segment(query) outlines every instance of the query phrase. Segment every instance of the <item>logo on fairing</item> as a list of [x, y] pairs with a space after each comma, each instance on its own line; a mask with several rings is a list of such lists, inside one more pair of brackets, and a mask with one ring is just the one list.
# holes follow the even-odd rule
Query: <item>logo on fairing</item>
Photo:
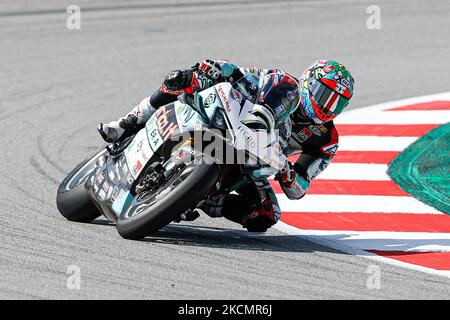
[[215, 102], [216, 98], [216, 94], [212, 93], [211, 93], [205, 98], [204, 103], [204, 107], [207, 108], [212, 104]]
[[176, 123], [174, 122], [169, 121], [168, 115], [169, 115], [170, 110], [167, 110], [165, 106], [158, 108], [154, 115], [157, 117], [156, 123], [158, 130], [159, 134], [165, 139], [163, 140], [168, 140], [173, 133], [178, 127]]
[[106, 197], [106, 192], [102, 189], [100, 189], [98, 193], [98, 198], [100, 201], [104, 201]]
[[135, 175], [137, 175], [140, 171], [142, 168], [142, 163], [138, 160], [134, 166], [132, 170], [132, 174]]
[[233, 88], [230, 92], [230, 95], [233, 100], [239, 103], [241, 103], [243, 98], [241, 93], [238, 91], [234, 89]]
[[185, 118], [183, 119], [184, 125], [183, 123], [183, 127], [186, 127], [187, 125], [192, 119], [196, 113], [193, 109], [189, 108], [187, 108], [185, 112]]
[[102, 189], [106, 192], [108, 192], [110, 187], [110, 185], [106, 180], [103, 184]]
[[224, 91], [221, 85], [219, 85], [217, 90], [220, 96], [220, 98], [222, 102], [225, 106], [227, 111], [230, 112], [231, 112], [231, 108], [229, 104], [228, 100]]
[[137, 146], [136, 151], [136, 152], [140, 152], [142, 150], [143, 142], [144, 141], [140, 141]]
[[237, 130], [242, 136], [246, 141], [247, 145], [251, 147], [251, 148], [255, 148], [256, 144], [252, 137], [246, 129], [241, 126], [240, 125], [237, 129]]
[[101, 174], [100, 173], [97, 177], [97, 180], [100, 185], [104, 180], [104, 176]]
[[113, 201], [113, 203], [119, 194], [119, 189], [116, 185], [113, 189], [113, 190], [112, 194], [110, 198], [111, 198], [111, 201]]

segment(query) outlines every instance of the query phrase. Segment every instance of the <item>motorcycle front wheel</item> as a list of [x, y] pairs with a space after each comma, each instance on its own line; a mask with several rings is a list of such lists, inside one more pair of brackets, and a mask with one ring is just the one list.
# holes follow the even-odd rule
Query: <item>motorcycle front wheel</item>
[[209, 164], [202, 161], [198, 163], [187, 163], [156, 191], [148, 194], [143, 193], [136, 195], [131, 204], [119, 217], [116, 225], [118, 232], [123, 238], [137, 240], [149, 235], [157, 231], [171, 222], [189, 209], [193, 209], [205, 196], [209, 192], [212, 190], [219, 178], [219, 168], [214, 164]]

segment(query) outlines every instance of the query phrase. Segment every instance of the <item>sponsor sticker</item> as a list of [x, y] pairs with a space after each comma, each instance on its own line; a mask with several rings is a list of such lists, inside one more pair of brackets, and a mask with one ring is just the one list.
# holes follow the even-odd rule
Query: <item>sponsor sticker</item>
[[276, 114], [279, 115], [285, 112], [285, 110], [283, 106], [281, 105], [275, 108], [275, 110]]
[[117, 186], [113, 188], [113, 191], [111, 196], [110, 197], [112, 202], [113, 200], [113, 203], [119, 194], [119, 189]]
[[207, 108], [212, 104], [215, 102], [216, 98], [216, 94], [212, 93], [211, 93], [205, 98], [204, 103], [204, 107]]
[[241, 102], [243, 98], [241, 93], [239, 91], [232, 89], [230, 92], [230, 94], [231, 98], [237, 102]]
[[163, 140], [157, 129], [158, 128], [154, 128], [150, 131], [148, 131], [148, 136], [152, 149], [155, 151], [162, 145], [163, 141]]
[[282, 162], [269, 155], [263, 155], [261, 158], [262, 160], [278, 170], [282, 170], [284, 166], [284, 162]]
[[137, 174], [138, 176], [138, 174], [142, 168], [142, 163], [138, 160], [134, 166], [132, 170], [132, 174], [136, 176]]
[[126, 150], [127, 154], [129, 151], [130, 153], [133, 148], [134, 148], [136, 141], [136, 139], [133, 139], [129, 145], [127, 146]]
[[100, 201], [104, 201], [106, 197], [106, 192], [102, 189], [100, 189], [98, 193], [98, 198]]
[[319, 126], [319, 129], [324, 133], [326, 133], [328, 131], [326, 127], [322, 124]]
[[133, 184], [134, 180], [133, 176], [129, 173], [127, 173], [126, 179], [127, 181], [130, 185]]
[[164, 140], [168, 140], [172, 135], [173, 133], [178, 127], [177, 123], [169, 120], [169, 113], [174, 111], [172, 110], [174, 109], [168, 109], [165, 106], [158, 108], [154, 115], [156, 119], [156, 125], [158, 129], [158, 131], [163, 138]]
[[100, 173], [97, 177], [97, 180], [100, 185], [104, 180], [104, 176], [101, 174]]
[[133, 198], [129, 191], [122, 189], [121, 189], [117, 197], [113, 203], [112, 208], [114, 212], [119, 216], [125, 206], [130, 202], [131, 202], [132, 198]]
[[105, 181], [102, 187], [103, 191], [108, 192], [110, 187], [110, 184], [106, 181]]
[[141, 152], [143, 144], [143, 140], [142, 140], [137, 144], [136, 151], [137, 152]]
[[108, 176], [111, 182], [114, 182], [115, 180], [115, 175], [113, 171], [111, 169], [108, 174]]
[[246, 142], [246, 146], [251, 148], [252, 149], [256, 148], [256, 144], [251, 134], [243, 126], [239, 126], [237, 129]]
[[231, 108], [229, 104], [228, 100], [224, 91], [222, 87], [222, 85], [219, 85], [217, 90], [220, 96], [220, 98], [222, 102], [225, 106], [226, 110], [229, 112], [231, 112]]
[[107, 198], [110, 199], [112, 195], [113, 191], [113, 189], [111, 186], [108, 190], [107, 194]]
[[[132, 148], [127, 149], [125, 154], [126, 160], [126, 164], [130, 170], [134, 178], [136, 178], [144, 167], [153, 154], [147, 138], [147, 130], [141, 130], [136, 136], [133, 140]], [[123, 174], [128, 174], [124, 164], [122, 167]]]
[[318, 126], [313, 125], [309, 125], [308, 128], [312, 133], [318, 136], [321, 136], [322, 132]]
[[307, 140], [308, 140], [308, 138], [312, 136], [312, 135], [311, 131], [307, 128], [303, 128], [302, 130], [298, 132], [295, 136], [301, 141], [303, 142]]

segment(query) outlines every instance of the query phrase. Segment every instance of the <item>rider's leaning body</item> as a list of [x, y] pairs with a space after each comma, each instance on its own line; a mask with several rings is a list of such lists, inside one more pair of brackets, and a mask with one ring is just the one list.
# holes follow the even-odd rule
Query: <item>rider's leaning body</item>
[[[300, 102], [298, 108], [291, 113], [281, 126], [286, 131], [289, 138], [284, 149], [287, 156], [298, 155], [298, 159], [293, 164], [287, 161], [283, 170], [276, 176], [281, 188], [289, 199], [299, 199], [304, 196], [312, 180], [326, 168], [338, 149], [338, 134], [332, 120], [347, 106], [353, 94], [353, 78], [344, 66], [332, 60], [318, 60], [304, 71], [299, 81]], [[167, 75], [161, 86], [153, 95], [142, 100], [128, 114], [116, 121], [99, 125], [99, 132], [107, 142], [116, 142], [126, 131], [136, 131], [142, 128], [157, 108], [175, 101], [180, 94], [203, 90], [225, 80], [232, 83], [249, 73], [256, 73], [262, 76], [275, 72], [285, 73], [277, 69], [265, 69], [240, 67], [223, 60], [205, 60], [188, 69], [173, 71]], [[232, 194], [205, 201], [199, 208], [212, 217], [225, 217], [244, 226], [250, 231], [265, 231], [280, 219], [281, 212], [274, 192], [269, 182], [259, 177], [255, 177], [253, 183], [237, 190], [237, 194]]]

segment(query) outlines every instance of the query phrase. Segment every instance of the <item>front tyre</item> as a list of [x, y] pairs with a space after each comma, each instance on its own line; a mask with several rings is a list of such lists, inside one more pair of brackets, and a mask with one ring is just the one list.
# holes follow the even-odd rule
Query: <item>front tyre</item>
[[96, 162], [98, 158], [106, 153], [106, 150], [103, 148], [97, 151], [94, 156], [87, 159], [81, 163], [67, 175], [58, 188], [56, 201], [58, 210], [62, 216], [71, 221], [80, 222], [89, 222], [102, 215], [91, 200], [84, 187], [85, 182], [87, 178], [93, 171], [96, 167]]
[[207, 164], [202, 161], [194, 166], [184, 179], [168, 192], [164, 191], [165, 195], [156, 201], [152, 200], [152, 203], [149, 207], [145, 207], [145, 202], [141, 207], [137, 206], [132, 210], [139, 211], [130, 214], [130, 209], [126, 212], [120, 215], [117, 222], [117, 228], [118, 232], [123, 238], [137, 240], [149, 235], [155, 232], [168, 224], [180, 216], [183, 212], [196, 206], [214, 186], [218, 179], [219, 175], [219, 168], [214, 164]]

